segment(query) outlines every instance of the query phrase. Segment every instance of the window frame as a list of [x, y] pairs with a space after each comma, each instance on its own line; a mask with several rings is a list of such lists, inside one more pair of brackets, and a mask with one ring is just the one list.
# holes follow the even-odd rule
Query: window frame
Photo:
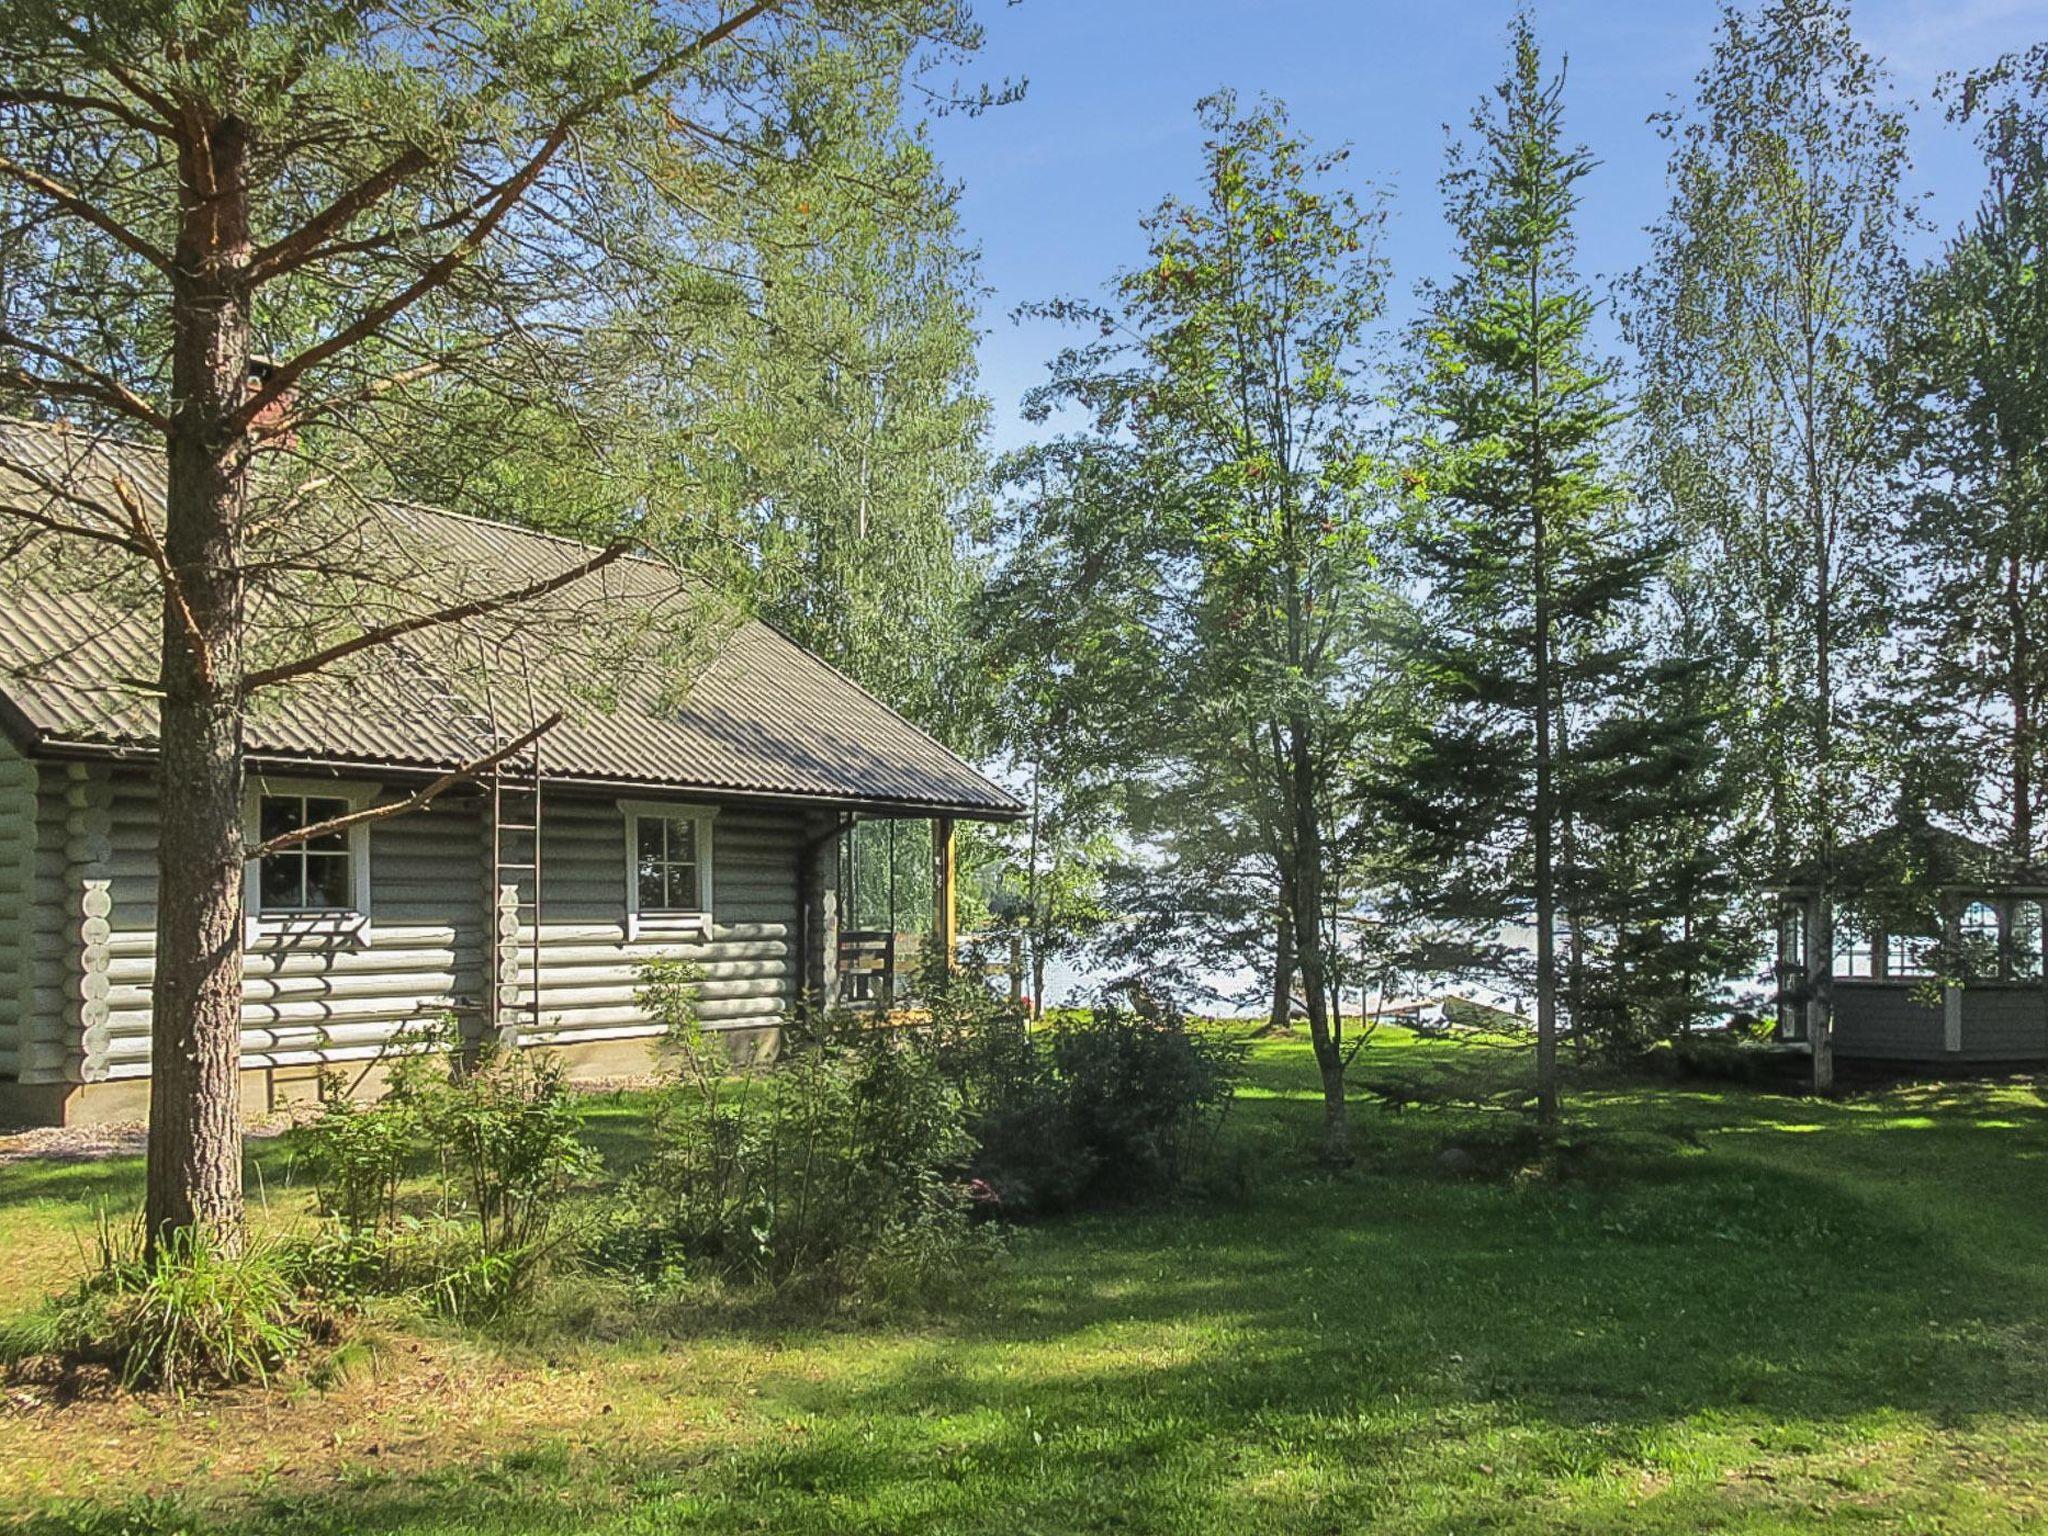
[[[713, 926], [715, 842], [714, 825], [719, 808], [698, 803], [638, 800], [620, 800], [619, 806], [624, 818], [624, 867], [627, 940], [632, 941], [694, 935], [708, 940]], [[640, 823], [644, 819], [692, 823], [696, 847], [697, 903], [696, 907], [642, 911], [640, 904], [638, 843]]]
[[[254, 949], [270, 942], [308, 937], [349, 939], [358, 947], [369, 947], [373, 937], [371, 907], [370, 824], [364, 821], [346, 829], [351, 904], [345, 909], [295, 909], [263, 911], [260, 858], [250, 857], [245, 864], [244, 901], [246, 947]], [[291, 778], [251, 774], [245, 790], [245, 838], [251, 851], [261, 844], [261, 808], [266, 798], [318, 798], [342, 801], [350, 814], [368, 808], [380, 792], [377, 785], [311, 778]]]

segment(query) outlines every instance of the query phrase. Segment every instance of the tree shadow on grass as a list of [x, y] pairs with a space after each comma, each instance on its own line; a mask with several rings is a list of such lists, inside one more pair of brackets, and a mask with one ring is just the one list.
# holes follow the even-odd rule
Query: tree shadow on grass
[[[2044, 1119], [2003, 1089], [1973, 1084], [1832, 1105], [1756, 1099], [1735, 1090], [1583, 1105], [1583, 1123], [1619, 1135], [1564, 1178], [1453, 1179], [1436, 1172], [1433, 1151], [1469, 1121], [1420, 1111], [1372, 1117], [1363, 1169], [1336, 1177], [1280, 1160], [1251, 1206], [1087, 1215], [1028, 1231], [970, 1304], [904, 1325], [821, 1327], [775, 1315], [703, 1321], [702, 1334], [776, 1351], [755, 1396], [675, 1445], [573, 1449], [544, 1433], [494, 1449], [451, 1442], [448, 1465], [406, 1480], [363, 1474], [348, 1488], [289, 1483], [229, 1505], [45, 1507], [22, 1527], [38, 1536], [186, 1528], [233, 1533], [620, 1530], [1155, 1531], [1351, 1528], [1368, 1520], [1415, 1529], [1543, 1528], [1531, 1512], [1620, 1476], [1712, 1465], [1717, 1434], [1756, 1449], [1849, 1446], [1904, 1418], [1955, 1435], [2048, 1417], [2048, 1214], [2012, 1163], [2048, 1148]], [[575, 1368], [669, 1369], [688, 1380], [688, 1346], [653, 1338], [589, 1348]], [[1288, 1099], [1248, 1127], [1270, 1144], [1306, 1145], [1319, 1109]]]

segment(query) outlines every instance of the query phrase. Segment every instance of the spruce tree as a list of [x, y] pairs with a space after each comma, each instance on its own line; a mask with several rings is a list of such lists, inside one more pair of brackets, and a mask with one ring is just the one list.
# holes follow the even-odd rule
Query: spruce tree
[[[1563, 140], [1562, 75], [1546, 78], [1534, 30], [1524, 17], [1512, 24], [1510, 71], [1473, 118], [1470, 139], [1453, 147], [1443, 185], [1462, 268], [1431, 296], [1431, 312], [1420, 331], [1420, 403], [1425, 415], [1417, 541], [1433, 590], [1417, 656], [1437, 708], [1397, 794], [1430, 906], [1482, 935], [1533, 922], [1538, 1113], [1547, 1125], [1558, 1115], [1559, 940], [1572, 894], [1562, 847], [1607, 771], [1572, 728], [1574, 717], [1601, 717], [1629, 678], [1624, 655], [1608, 642], [1615, 620], [1643, 595], [1651, 553], [1631, 528], [1622, 485], [1608, 463], [1608, 443], [1623, 413], [1614, 396], [1615, 368], [1592, 357], [1589, 335], [1597, 304], [1574, 270], [1573, 218], [1591, 157]], [[1511, 951], [1489, 946], [1492, 960], [1519, 969]]]

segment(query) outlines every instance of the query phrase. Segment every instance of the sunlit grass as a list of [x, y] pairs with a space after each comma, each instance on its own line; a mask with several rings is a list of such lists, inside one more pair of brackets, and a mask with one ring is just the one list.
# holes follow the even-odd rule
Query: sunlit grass
[[[1514, 1050], [1433, 1042], [1387, 1031], [1357, 1063], [1357, 1168], [1332, 1176], [1311, 1155], [1321, 1105], [1305, 1041], [1260, 1041], [1226, 1134], [1254, 1168], [1250, 1194], [1141, 1213], [1102, 1212], [1023, 1230], [990, 1272], [930, 1307], [864, 1319], [716, 1308], [656, 1315], [568, 1290], [517, 1338], [397, 1332], [340, 1383], [177, 1405], [89, 1402], [0, 1414], [0, 1518], [28, 1531], [439, 1532], [1299, 1532], [2028, 1531], [2048, 1524], [2048, 1208], [2035, 1164], [2048, 1146], [2043, 1100], [2032, 1082], [1915, 1085], [1825, 1104], [1722, 1085], [1577, 1075], [1562, 1152], [1451, 1171], [1443, 1149], [1512, 1147], [1527, 1059]], [[62, 1277], [97, 1204], [140, 1197], [133, 1161], [78, 1168], [0, 1168], [0, 1310]], [[642, 1104], [609, 1097], [591, 1104], [591, 1128], [616, 1169], [645, 1150]], [[297, 1219], [305, 1200], [286, 1141], [257, 1150], [271, 1220]]]

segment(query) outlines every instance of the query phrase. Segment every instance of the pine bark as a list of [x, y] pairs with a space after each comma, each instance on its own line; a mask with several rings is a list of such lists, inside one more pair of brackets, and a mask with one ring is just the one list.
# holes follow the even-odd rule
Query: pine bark
[[249, 376], [247, 132], [240, 120], [224, 115], [203, 121], [181, 147], [181, 210], [173, 301], [173, 409], [168, 437], [164, 545], [168, 568], [161, 625], [158, 890], [145, 1229], [152, 1246], [176, 1232], [200, 1228], [230, 1244], [238, 1241], [244, 1212], [238, 1067], [242, 982], [243, 762], [241, 685], [244, 590], [239, 547], [245, 509], [248, 433], [236, 420]]

